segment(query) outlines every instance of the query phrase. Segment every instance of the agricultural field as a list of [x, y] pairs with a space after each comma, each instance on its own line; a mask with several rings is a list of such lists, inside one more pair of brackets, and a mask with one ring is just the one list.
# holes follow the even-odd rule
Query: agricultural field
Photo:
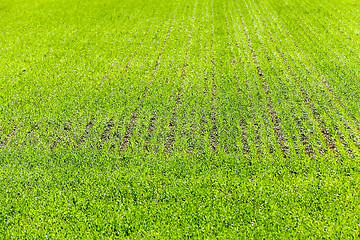
[[314, 238], [353, 239], [360, 236], [360, 2], [354, 0], [104, 0], [0, 0], [0, 239], [265, 239]]

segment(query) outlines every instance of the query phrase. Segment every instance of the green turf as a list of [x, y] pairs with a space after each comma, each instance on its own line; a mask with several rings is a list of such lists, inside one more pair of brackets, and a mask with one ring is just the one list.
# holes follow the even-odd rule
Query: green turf
[[360, 237], [360, 47], [360, 3], [355, 0], [129, 0], [81, 0], [0, 0], [0, 239], [163, 239], [268, 239], [311, 238], [352, 239]]

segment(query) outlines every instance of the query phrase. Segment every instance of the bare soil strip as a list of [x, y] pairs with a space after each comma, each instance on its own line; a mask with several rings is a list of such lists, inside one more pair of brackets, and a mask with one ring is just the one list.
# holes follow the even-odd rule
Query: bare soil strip
[[266, 95], [268, 111], [271, 117], [274, 127], [275, 134], [280, 145], [282, 154], [284, 158], [287, 158], [289, 152], [289, 148], [287, 146], [287, 141], [284, 136], [284, 135], [280, 126], [280, 121], [276, 113], [273, 108], [273, 103], [270, 94], [268, 86], [264, 77], [258, 61], [257, 56], [252, 46], [250, 37], [249, 37], [245, 23], [243, 19], [241, 19], [243, 27], [244, 33], [246, 37], [252, 56], [253, 61], [257, 69], [258, 76], [260, 77], [262, 81], [262, 85]]
[[[297, 126], [297, 128], [300, 134], [300, 139], [305, 149], [306, 154], [311, 158], [314, 158], [315, 154], [314, 156], [315, 153], [311, 144], [307, 136], [306, 136], [304, 127], [301, 121], [298, 117], [295, 117], [294, 119]], [[274, 44], [275, 44], [274, 40], [271, 35], [268, 31], [266, 31], [268, 35], [268, 36]], [[264, 26], [266, 30], [267, 29], [268, 29], [266, 24], [263, 20], [262, 22]], [[280, 54], [281, 54], [278, 48], [276, 47], [277, 52]], [[262, 16], [260, 14], [260, 16], [262, 20]], [[268, 60], [271, 61], [271, 59]]]
[[[308, 63], [316, 74], [317, 74], [317, 76], [322, 82], [326, 88], [329, 93], [330, 93], [340, 106], [346, 109], [346, 107], [334, 91], [331, 86], [315, 67], [309, 58], [301, 49], [295, 42], [292, 38], [290, 34], [281, 22], [276, 22], [282, 27], [280, 28], [284, 30], [286, 36], [290, 39], [291, 39], [294, 46], [295, 46], [299, 53], [301, 53], [303, 57], [307, 60]], [[353, 124], [357, 131], [360, 133], [360, 128], [359, 123], [355, 117], [348, 113], [350, 117], [353, 122]], [[263, 18], [262, 21], [264, 21]]]
[[[286, 37], [292, 40], [293, 47], [294, 45], [300, 54], [301, 53], [317, 76], [322, 82], [330, 94], [342, 108], [346, 111], [346, 107], [335, 93], [328, 82], [325, 79], [320, 73], [314, 66], [310, 59], [308, 57], [295, 42], [292, 38], [290, 34], [281, 22], [277, 22], [280, 26], [281, 27], [278, 26], [279, 30], [284, 30]], [[357, 134], [355, 130], [350, 127], [346, 121], [343, 121], [346, 130], [350, 133], [350, 137], [351, 139], [357, 147], [359, 150], [360, 148], [360, 144], [357, 139]], [[342, 136], [340, 139], [341, 144], [344, 146], [349, 156], [352, 156], [351, 150], [349, 149], [349, 145], [345, 140], [343, 133], [339, 130], [337, 126], [335, 126], [336, 131], [338, 136]], [[360, 132], [360, 128], [357, 120], [350, 113], [349, 115], [350, 119], [353, 123], [353, 125], [358, 132]], [[266, 23], [261, 15], [260, 16], [262, 21], [266, 27]], [[274, 43], [274, 41], [270, 36], [270, 38]], [[278, 49], [277, 47], [277, 51], [279, 51]]]
[[[262, 143], [260, 131], [260, 125], [258, 124], [252, 102], [250, 100], [249, 105], [249, 110], [251, 118], [251, 123], [252, 123], [254, 127], [255, 143], [256, 149], [258, 156], [262, 157], [263, 156], [263, 152], [261, 151], [261, 147]], [[242, 148], [243, 154], [250, 156], [249, 157], [249, 166], [252, 166], [251, 156], [252, 152], [249, 144], [248, 139], [250, 135], [248, 134], [249, 130], [249, 123], [245, 120], [247, 119], [241, 119], [242, 137], [243, 150]], [[245, 75], [245, 83], [249, 99], [251, 99], [252, 93], [251, 95], [251, 90], [249, 86], [249, 82], [247, 77]], [[241, 48], [238, 41], [236, 41], [235, 45], [239, 53], [241, 52]], [[239, 97], [242, 95], [239, 84], [237, 84], [237, 89]], [[240, 58], [240, 64], [244, 64], [244, 63]], [[233, 15], [231, 15], [231, 19], [234, 21]], [[244, 48], [245, 54], [247, 54], [247, 50], [245, 49]], [[233, 59], [233, 63], [234, 65], [234, 61]]]
[[103, 144], [110, 139], [110, 131], [113, 129], [114, 125], [114, 117], [112, 117], [107, 123], [104, 131], [103, 134], [102, 134], [97, 147], [99, 150], [103, 148]]
[[217, 131], [216, 116], [217, 118], [216, 107], [216, 85], [215, 72], [214, 74], [215, 68], [215, 64], [214, 59], [210, 62], [212, 62], [213, 71], [212, 76], [213, 86], [211, 94], [212, 94], [211, 101], [211, 106], [212, 110], [211, 113], [211, 117], [212, 127], [210, 137], [210, 142], [211, 150], [214, 152], [218, 151], [217, 150], [217, 140], [218, 136]]
[[24, 139], [24, 143], [25, 147], [30, 141], [31, 143], [31, 139], [33, 136], [35, 131], [39, 129], [39, 125], [42, 123], [40, 121], [38, 124], [34, 125], [31, 129], [27, 134], [25, 141]]
[[56, 148], [62, 141], [62, 138], [65, 133], [70, 131], [72, 127], [72, 122], [74, 119], [75, 118], [75, 114], [73, 114], [73, 115], [65, 124], [62, 130], [61, 129], [61, 133], [57, 136], [56, 140], [54, 140], [50, 146], [50, 150], [53, 151], [55, 147]]
[[174, 143], [175, 139], [175, 134], [177, 122], [177, 111], [181, 102], [181, 94], [183, 89], [181, 87], [177, 93], [177, 98], [176, 96], [175, 104], [172, 110], [172, 118], [170, 122], [168, 127], [169, 129], [169, 131], [166, 142], [165, 151], [167, 153], [171, 152], [173, 143]]
[[[241, 141], [243, 146], [242, 151], [243, 155], [249, 157], [250, 157], [251, 152], [250, 147], [247, 140], [249, 136], [248, 133], [248, 128], [247, 123], [245, 119], [242, 119], [241, 122], [241, 131], [242, 129], [241, 136]], [[249, 161], [249, 165], [251, 166], [252, 165], [251, 161]]]
[[[245, 119], [241, 119], [240, 122], [241, 122], [240, 127], [241, 125], [241, 135], [242, 151], [243, 155], [249, 157], [250, 155], [250, 148], [248, 142], [248, 128], [247, 123]], [[234, 79], [238, 82], [237, 72], [237, 63], [235, 59], [233, 50], [230, 39], [231, 40], [228, 20], [225, 16], [226, 20], [227, 32], [228, 44], [227, 44], [231, 59], [231, 65], [234, 72]], [[241, 91], [238, 83], [237, 84], [237, 92], [240, 98], [241, 94]], [[236, 41], [236, 46], [239, 50], [240, 47]], [[246, 87], [248, 83], [246, 79]]]
[[[202, 145], [200, 143], [198, 147], [200, 152], [204, 151], [205, 150], [204, 145], [205, 147], [205, 138], [207, 130], [206, 131], [205, 126], [207, 126], [208, 122], [206, 116], [206, 112], [205, 114], [204, 108], [201, 108], [200, 113], [200, 133]], [[203, 84], [204, 88], [203, 95], [206, 96], [207, 96], [209, 89], [208, 90], [209, 83], [207, 75], [208, 68], [205, 65], [204, 74]]]
[[[195, 148], [195, 141], [194, 137], [196, 130], [196, 124], [193, 118], [191, 125], [190, 126], [190, 134], [187, 147], [187, 151], [190, 155], [191, 154], [194, 152]], [[193, 110], [192, 117], [195, 116], [195, 111], [194, 112]]]
[[212, 80], [212, 85], [213, 85], [211, 93], [211, 119], [212, 127], [210, 135], [210, 143], [211, 151], [213, 152], [217, 152], [217, 148], [218, 142], [217, 143], [218, 135], [218, 130], [216, 120], [217, 116], [216, 109], [216, 89], [217, 89], [215, 73], [216, 69], [215, 59], [214, 40], [214, 26], [213, 15], [211, 23], [212, 27], [211, 31], [211, 54]]
[[353, 158], [354, 157], [353, 153], [349, 147], [349, 145], [345, 138], [344, 134], [341, 132], [337, 125], [334, 126], [335, 132], [340, 142], [345, 149], [346, 152], [350, 158]]
[[91, 129], [94, 124], [95, 119], [93, 116], [90, 121], [87, 123], [84, 134], [83, 134], [77, 142], [76, 146], [77, 150], [81, 144], [85, 142], [86, 139], [89, 134], [90, 129]]
[[[314, 119], [317, 121], [323, 135], [326, 140], [329, 147], [329, 148], [335, 152], [337, 152], [336, 146], [328, 129], [324, 121], [322, 120], [320, 115], [314, 107], [312, 103], [310, 98], [303, 87], [300, 87], [301, 92], [304, 97], [304, 100], [306, 104], [312, 112], [313, 114]], [[302, 86], [301, 83], [295, 75], [291, 68], [282, 52], [279, 49], [275, 41], [269, 33], [268, 34], [268, 35], [271, 41], [272, 41], [276, 48], [277, 52], [281, 58], [284, 64], [287, 68], [291, 76], [297, 84], [298, 86]], [[266, 29], [267, 29], [267, 24], [263, 21], [262, 21]]]
[[298, 130], [300, 134], [301, 139], [300, 139], [305, 149], [306, 154], [312, 159], [315, 157], [315, 152], [311, 143], [305, 133], [306, 133], [306, 130], [303, 125], [301, 120], [297, 117], [294, 117], [296, 118], [294, 119], [297, 126]]
[[11, 132], [8, 134], [7, 135], [0, 143], [0, 149], [4, 148], [8, 144], [12, 137], [14, 137], [18, 130], [18, 128], [21, 123], [17, 125], [14, 125], [14, 126]]
[[148, 152], [150, 152], [150, 140], [151, 140], [153, 136], [153, 132], [155, 128], [155, 123], [158, 117], [157, 116], [157, 112], [155, 111], [153, 115], [150, 119], [149, 126], [148, 124], [147, 134], [145, 138], [145, 144], [144, 149]]
[[[166, 141], [165, 152], [168, 153], [172, 150], [174, 141], [175, 141], [175, 134], [177, 123], [177, 113], [179, 106], [181, 103], [181, 95], [183, 91], [183, 87], [181, 87], [178, 92], [176, 98], [174, 107], [172, 111], [172, 117], [168, 127], [169, 131], [168, 136]], [[195, 14], [196, 6], [195, 4], [194, 12], [192, 16], [191, 25], [190, 27], [188, 40], [187, 45], [185, 52], [185, 59], [182, 67], [181, 74], [183, 82], [185, 81], [186, 75], [187, 75], [186, 70], [189, 64], [188, 65], [189, 57], [189, 48], [192, 35], [193, 28], [195, 19]]]
[[[149, 126], [148, 124], [147, 134], [145, 138], [145, 142], [144, 149], [145, 151], [150, 152], [150, 142], [153, 136], [153, 133], [155, 129], [155, 122], [157, 121], [158, 117], [158, 113], [156, 109], [155, 110], [151, 118], [150, 119]], [[169, 72], [167, 77], [166, 78], [165, 83], [169, 83], [168, 82], [170, 78], [171, 71], [174, 65], [174, 60], [171, 60], [169, 68]]]
[[[135, 108], [134, 112], [133, 110], [132, 116], [126, 127], [125, 134], [122, 142], [120, 146], [119, 151], [120, 154], [125, 151], [130, 141], [134, 128], [136, 124], [138, 113], [141, 108], [145, 98], [146, 98], [147, 94], [148, 94], [149, 86], [147, 86], [140, 101], [139, 106]], [[163, 51], [166, 45], [170, 35], [170, 33], [172, 29], [173, 23], [169, 26], [165, 40], [164, 39], [163, 44], [159, 53], [153, 69], [152, 77], [153, 77], [158, 68], [160, 59]], [[173, 22], [175, 18], [175, 14], [172, 20]], [[152, 79], [151, 78], [149, 85], [151, 85], [151, 83]]]

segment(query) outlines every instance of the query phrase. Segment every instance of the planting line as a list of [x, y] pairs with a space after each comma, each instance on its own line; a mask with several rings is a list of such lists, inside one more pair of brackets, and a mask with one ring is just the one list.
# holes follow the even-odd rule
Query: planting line
[[287, 142], [280, 126], [280, 122], [278, 117], [276, 113], [273, 108], [273, 103], [270, 94], [268, 86], [264, 77], [256, 55], [255, 51], [252, 46], [251, 40], [247, 31], [247, 29], [245, 23], [243, 19], [241, 19], [243, 30], [247, 40], [248, 46], [251, 52], [253, 62], [256, 66], [258, 75], [262, 81], [262, 85], [266, 95], [268, 111], [271, 117], [274, 127], [275, 134], [279, 143], [281, 148], [281, 152], [284, 158], [287, 158], [289, 151], [288, 147], [287, 146]]
[[20, 125], [21, 127], [22, 123], [21, 121], [19, 124], [15, 125], [14, 126], [12, 131], [8, 134], [7, 135], [0, 143], [0, 150], [1, 150], [7, 146], [7, 145], [15, 135], [18, 131]]
[[119, 149], [119, 154], [123, 153], [126, 149], [130, 141], [135, 126], [137, 121], [138, 113], [148, 93], [149, 87], [149, 85], [151, 85], [153, 79], [152, 79], [154, 75], [158, 68], [160, 59], [161, 59], [162, 53], [166, 45], [170, 35], [171, 31], [172, 30], [176, 12], [175, 13], [172, 19], [172, 23], [170, 25], [168, 29], [167, 34], [160, 51], [158, 55], [157, 59], [153, 68], [152, 76], [150, 80], [150, 82], [146, 88], [140, 101], [139, 106], [135, 109], [129, 122], [128, 123], [126, 128], [124, 137]]
[[[317, 121], [323, 135], [326, 140], [329, 147], [329, 148], [335, 152], [337, 152], [336, 146], [334, 142], [330, 133], [329, 132], [327, 127], [325, 123], [321, 118], [320, 115], [314, 107], [309, 96], [306, 92], [304, 88], [302, 87], [301, 83], [292, 70], [283, 54], [279, 49], [275, 41], [269, 32], [267, 30], [268, 36], [273, 43], [277, 51], [277, 52], [290, 74], [290, 75], [300, 88], [301, 93], [303, 94], [304, 100], [306, 104], [312, 112], [313, 114], [314, 119]], [[262, 21], [265, 28], [266, 29], [268, 29], [266, 23]]]
[[[285, 66], [289, 69], [289, 72], [292, 77], [297, 83], [300, 87], [301, 86], [298, 79], [296, 78], [294, 73], [292, 72], [291, 68], [287, 62], [285, 57], [279, 49], [269, 31], [267, 31], [267, 33], [270, 39], [273, 43], [279, 55], [283, 61]], [[321, 126], [321, 129], [323, 134], [325, 133], [326, 135], [325, 140], [326, 138], [328, 143], [330, 147], [331, 148], [335, 148], [335, 144], [332, 139], [327, 130], [326, 126], [324, 126], [324, 122], [322, 120], [322, 123], [318, 126]], [[305, 101], [313, 113], [314, 114], [314, 107], [309, 105], [308, 103], [311, 102], [311, 101], [304, 89], [304, 88], [301, 87], [301, 91], [303, 95], [304, 96], [305, 96], [307, 100]], [[346, 149], [348, 144], [347, 144], [345, 140], [341, 136], [340, 140], [342, 144]], [[266, 29], [268, 29], [266, 23], [261, 15], [260, 16], [261, 20]], [[303, 52], [304, 57], [308, 60], [309, 63], [313, 68], [315, 72], [316, 70], [308, 59], [304, 53]], [[336, 125], [335, 128], [337, 128], [337, 134], [343, 136], [343, 135]], [[298, 50], [298, 52], [302, 52], [300, 48], [294, 43]], [[334, 97], [336, 96], [333, 93]], [[347, 149], [348, 153], [350, 152]], [[319, 77], [323, 78], [319, 75]], [[317, 116], [318, 114], [315, 113]], [[329, 89], [327, 90], [332, 90], [330, 89]], [[332, 92], [333, 91], [329, 92], [332, 93]]]
[[[177, 111], [181, 102], [181, 95], [183, 91], [184, 87], [182, 86], [179, 90], [177, 94], [177, 98], [176, 98], [174, 107], [172, 111], [172, 116], [171, 120], [169, 124], [169, 133], [166, 141], [165, 152], [168, 153], [170, 152], [170, 148], [172, 148], [175, 140], [175, 132], [177, 124]], [[189, 33], [186, 50], [185, 51], [185, 59], [182, 68], [181, 77], [183, 82], [185, 82], [186, 74], [186, 70], [188, 65], [189, 57], [189, 47], [191, 43], [192, 32], [193, 30], [195, 20], [195, 16], [197, 5], [197, 1], [193, 10], [191, 25], [190, 28]]]
[[[231, 64], [233, 71], [233, 76], [237, 83], [237, 93], [240, 97], [241, 96], [241, 92], [239, 84], [238, 74], [237, 71], [238, 67], [237, 62], [234, 56], [234, 52], [233, 47], [231, 43], [230, 30], [229, 25], [229, 21], [226, 15], [226, 10], [225, 13], [225, 19], [227, 30], [226, 28], [227, 36], [228, 44], [227, 44], [230, 55], [231, 60]], [[250, 147], [248, 141], [248, 127], [245, 119], [244, 118], [240, 120], [241, 131], [241, 135], [242, 153], [245, 156], [249, 159], [249, 166], [253, 165], [252, 164], [251, 159], [251, 152]], [[248, 89], [248, 82], [246, 78], [245, 84], [247, 89]], [[238, 52], [240, 47], [237, 41], [235, 45], [238, 48]], [[240, 58], [240, 64], [242, 64], [243, 63]], [[231, 16], [232, 18], [232, 13]]]
[[214, 42], [214, 36], [215, 38], [214, 29], [214, 20], [213, 11], [213, 7], [212, 5], [211, 18], [211, 63], [212, 73], [211, 78], [212, 76], [211, 107], [211, 117], [212, 127], [210, 135], [210, 141], [211, 151], [213, 152], [217, 152], [217, 147], [218, 143], [217, 141], [218, 135], [217, 130], [218, 132], [216, 121], [217, 116], [216, 111], [216, 89], [217, 89], [215, 73], [216, 71], [215, 57]]
[[[307, 155], [308, 156], [312, 159], [315, 157], [315, 153], [313, 148], [308, 138], [305, 133], [305, 129], [302, 123], [299, 118], [300, 117], [294, 116], [296, 117], [291, 117], [294, 121], [297, 127], [296, 127], [300, 136], [300, 141], [301, 141]], [[267, 29], [264, 31], [266, 31], [268, 36], [274, 44], [274, 41], [271, 35], [269, 35], [268, 28], [266, 24], [266, 23], [263, 22], [264, 29]], [[277, 52], [280, 56], [282, 54], [279, 50], [277, 46], [276, 47]], [[290, 107], [292, 112], [296, 110], [293, 109], [292, 103]], [[270, 58], [268, 57], [269, 62], [272, 62]], [[284, 85], [280, 83], [280, 87]], [[267, 50], [265, 49], [263, 50], [267, 52]], [[262, 17], [260, 14], [259, 12], [260, 17]]]
[[[262, 144], [262, 140], [260, 132], [260, 127], [261, 129], [260, 123], [256, 116], [255, 110], [252, 101], [250, 101], [248, 106], [250, 114], [251, 120], [249, 124], [246, 119], [242, 119], [242, 123], [241, 123], [243, 134], [242, 134], [246, 140], [248, 144], [249, 148], [249, 158], [251, 159], [256, 156], [256, 152], [259, 158], [264, 157], [264, 153], [261, 149]], [[236, 38], [235, 39], [236, 43], [235, 44], [237, 48], [237, 52], [241, 55], [248, 56], [243, 59], [251, 59], [251, 53], [248, 52], [246, 45], [247, 40], [240, 34], [242, 49]], [[243, 71], [244, 71], [245, 86], [247, 90], [248, 99], [253, 99], [253, 96], [249, 82], [248, 76], [245, 75], [248, 70], [248, 64], [240, 59], [241, 62], [244, 67]], [[252, 149], [253, 144], [249, 145], [248, 137], [253, 134], [247, 134], [249, 128], [254, 130], [254, 141], [256, 149]], [[240, 20], [237, 16], [235, 20], [234, 18], [231, 9], [229, 9], [231, 16], [232, 22], [239, 22]], [[235, 26], [237, 26], [239, 33], [243, 32], [239, 25], [233, 24], [234, 33], [236, 30]], [[241, 96], [240, 85], [238, 83], [238, 91], [239, 97]], [[252, 161], [249, 159], [249, 165], [252, 166]], [[254, 153], [253, 157], [251, 153]], [[242, 149], [246, 152], [247, 150]], [[249, 63], [250, 65], [250, 60]]]

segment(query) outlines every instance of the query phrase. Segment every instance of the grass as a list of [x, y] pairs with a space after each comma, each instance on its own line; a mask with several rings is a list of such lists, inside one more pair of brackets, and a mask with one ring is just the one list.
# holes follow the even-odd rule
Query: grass
[[68, 239], [161, 238], [222, 239], [355, 238], [359, 238], [360, 174], [359, 155], [360, 151], [359, 74], [360, 65], [359, 50], [360, 35], [359, 3], [354, 0], [341, 1], [255, 0], [217, 0], [85, 1], [71, 0], [11, 1], [0, 0], [0, 200], [0, 239]]

